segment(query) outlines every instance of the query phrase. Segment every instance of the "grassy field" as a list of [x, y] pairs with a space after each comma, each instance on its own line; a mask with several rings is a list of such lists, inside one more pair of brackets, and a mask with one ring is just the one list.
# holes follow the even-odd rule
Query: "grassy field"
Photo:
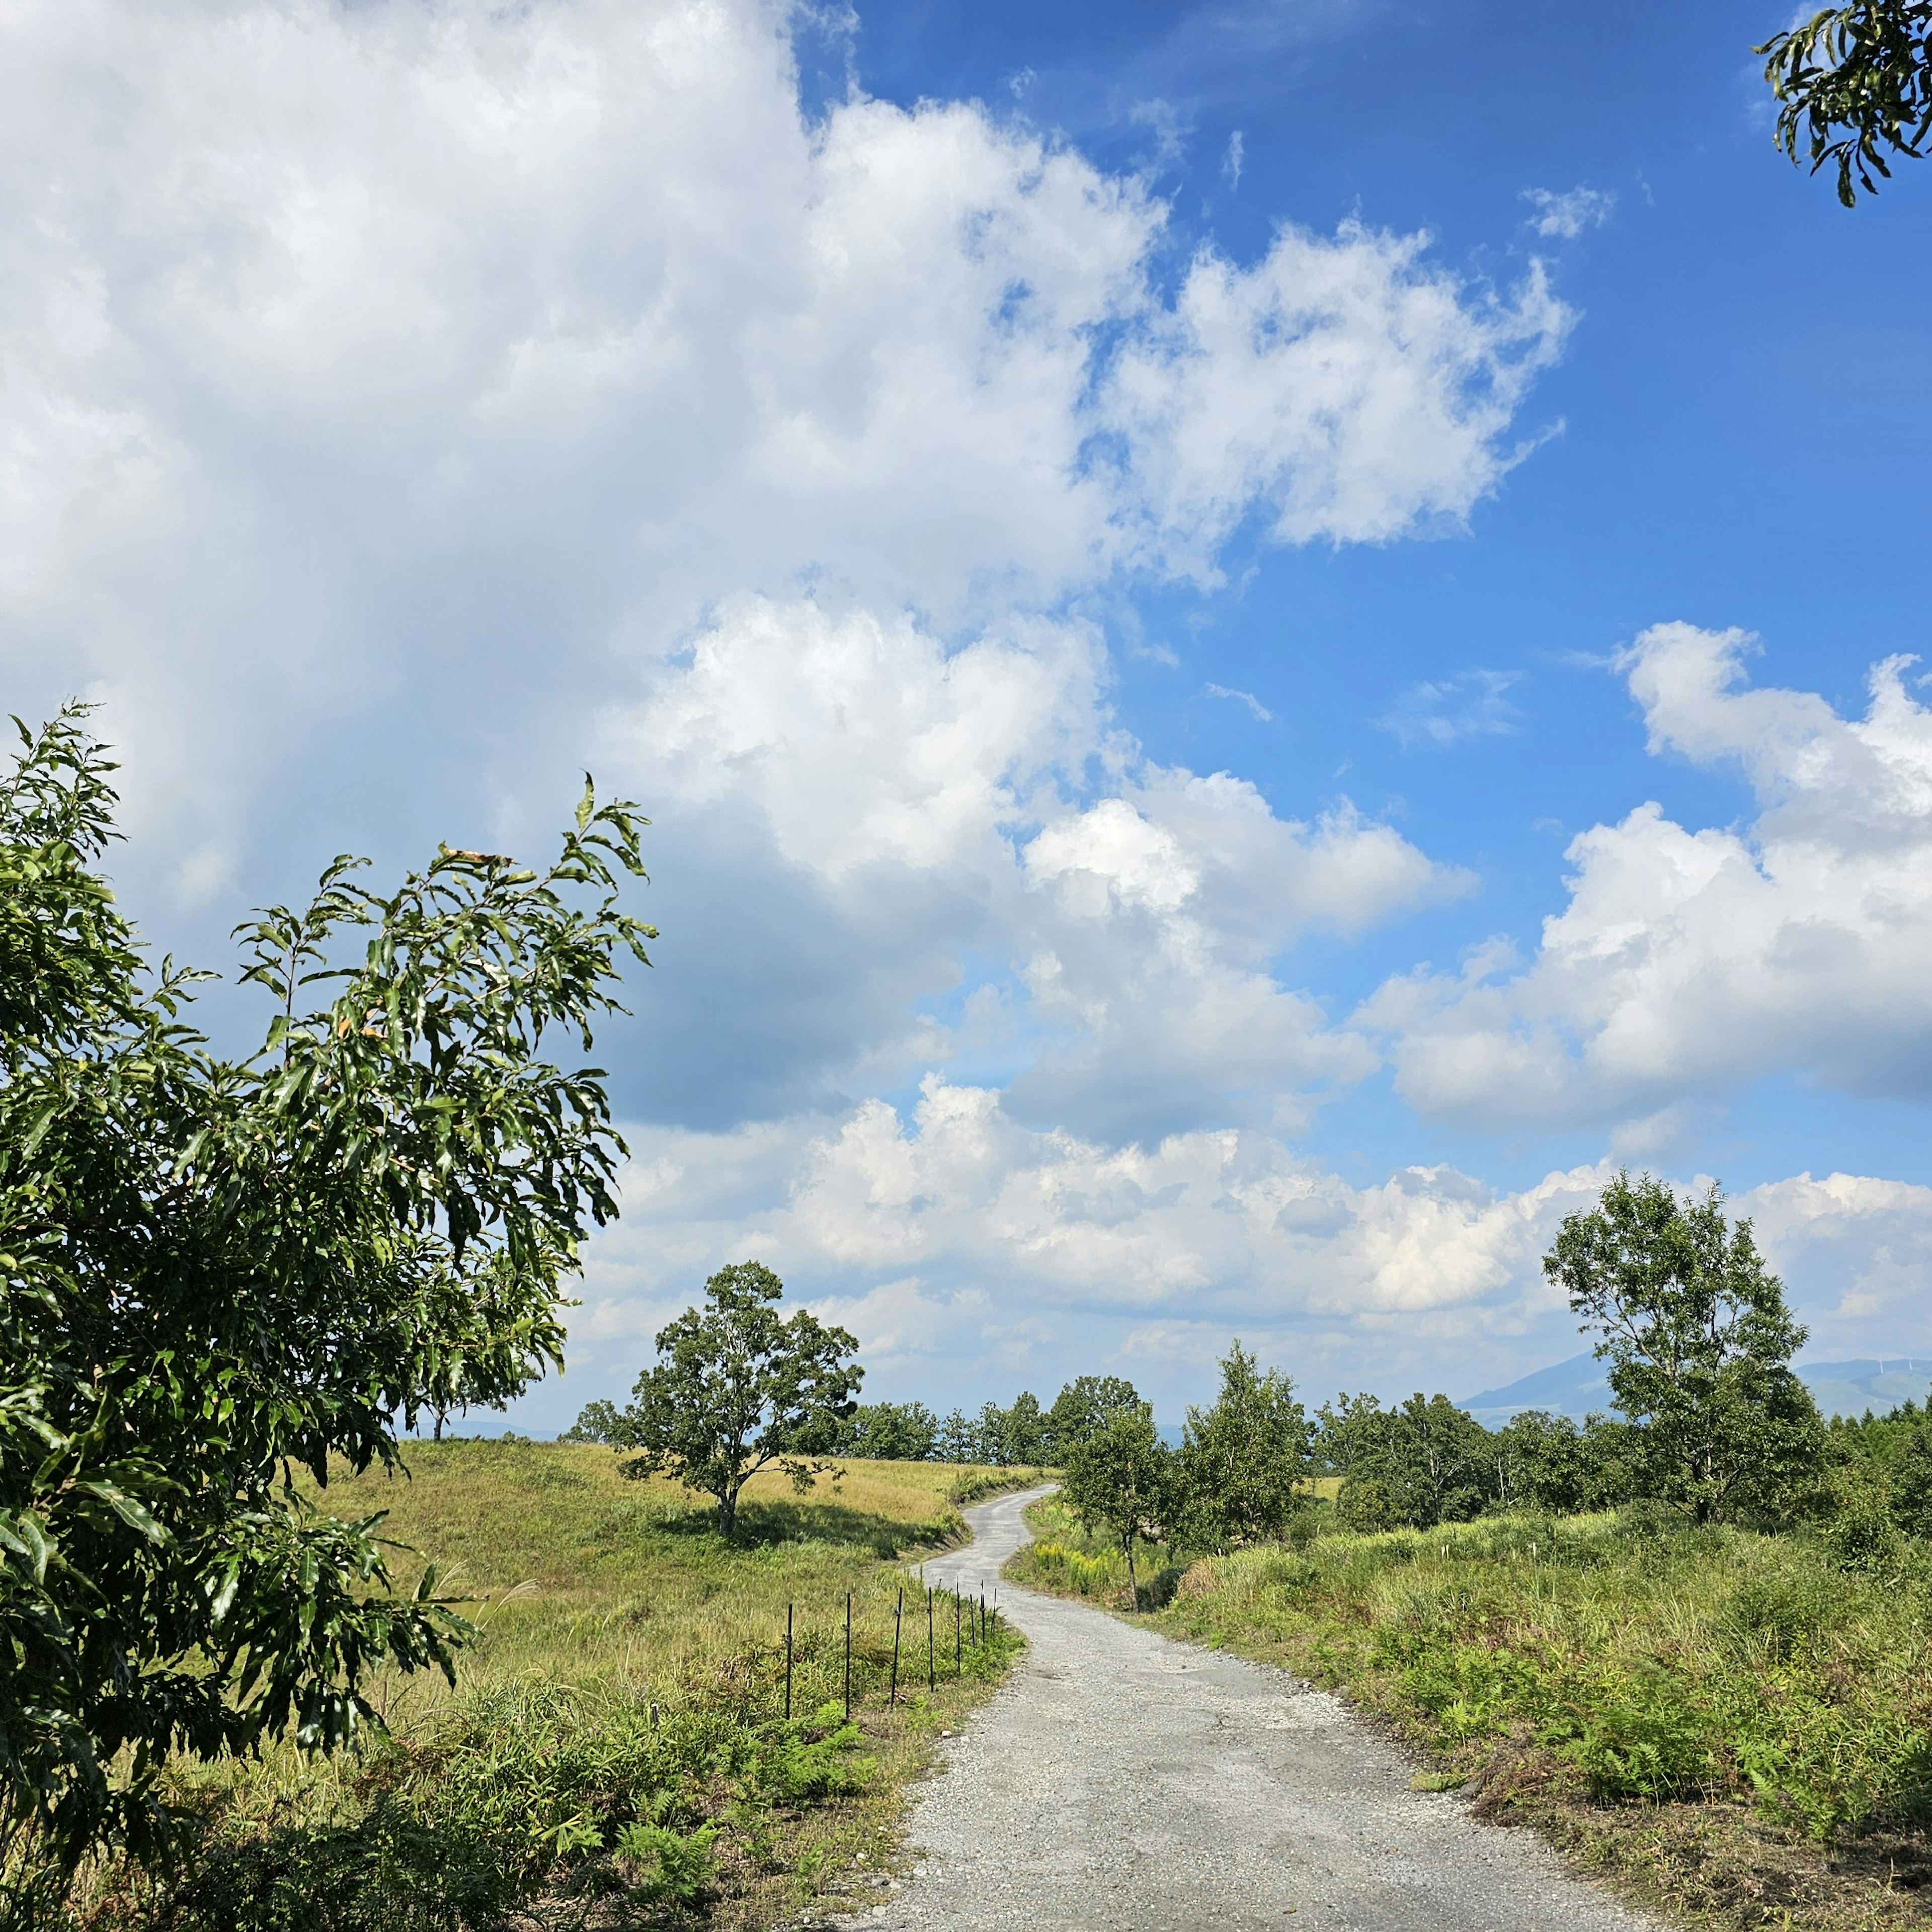
[[[286, 1747], [254, 1762], [180, 1773], [173, 1795], [206, 1820], [201, 1852], [188, 1878], [160, 1886], [102, 1873], [82, 1923], [188, 1932], [508, 1932], [511, 1927], [768, 1926], [807, 1906], [868, 1895], [894, 1865], [904, 1786], [1016, 1653], [1018, 1639], [939, 1598], [929, 1677], [925, 1599], [905, 1562], [959, 1538], [959, 1503], [1024, 1479], [1026, 1472], [860, 1462], [800, 1496], [782, 1477], [755, 1478], [741, 1504], [740, 1537], [728, 1546], [698, 1501], [663, 1479], [626, 1480], [611, 1450], [596, 1446], [457, 1441], [410, 1447], [411, 1480], [369, 1476], [332, 1482], [320, 1500], [344, 1517], [388, 1510], [397, 1581], [406, 1588], [429, 1560], [479, 1630], [452, 1690], [434, 1676], [383, 1678], [374, 1689], [391, 1731], [358, 1756], [317, 1761]], [[852, 1604], [853, 1723], [843, 1721], [847, 1594]], [[895, 1604], [906, 1590], [897, 1702], [890, 1705]], [[783, 1715], [787, 1610], [794, 1628], [793, 1718]]]
[[[1190, 1565], [1142, 1564], [1162, 1606], [1148, 1620], [1171, 1634], [1276, 1663], [1343, 1694], [1395, 1730], [1416, 1753], [1424, 1788], [1466, 1787], [1481, 1816], [1532, 1826], [1679, 1919], [1725, 1928], [1793, 1927], [1832, 1932], [1932, 1923], [1932, 1580], [1922, 1556], [1878, 1575], [1846, 1571], [1822, 1546], [1799, 1538], [1683, 1528], [1635, 1513], [1560, 1520], [1498, 1518], [1428, 1532], [1322, 1534]], [[1016, 1580], [1124, 1608], [1126, 1573], [1118, 1553], [1097, 1548], [1049, 1499], [1030, 1512], [1042, 1543], [1012, 1566]]]

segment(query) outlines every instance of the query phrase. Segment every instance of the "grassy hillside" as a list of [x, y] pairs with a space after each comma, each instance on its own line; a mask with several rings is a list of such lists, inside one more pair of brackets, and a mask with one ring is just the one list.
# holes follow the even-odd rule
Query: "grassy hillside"
[[[854, 1463], [801, 1497], [782, 1477], [754, 1479], [728, 1546], [699, 1502], [665, 1480], [626, 1480], [608, 1448], [470, 1440], [410, 1448], [411, 1478], [342, 1477], [316, 1498], [331, 1514], [357, 1518], [386, 1510], [398, 1586], [412, 1587], [427, 1562], [478, 1630], [452, 1689], [435, 1676], [379, 1679], [372, 1696], [391, 1728], [357, 1756], [318, 1761], [287, 1745], [260, 1761], [181, 1774], [175, 1795], [204, 1819], [201, 1846], [184, 1879], [157, 1888], [119, 1871], [103, 1874], [88, 1916], [93, 1924], [270, 1932], [494, 1932], [514, 1926], [766, 1925], [809, 1902], [868, 1895], [892, 1864], [903, 1786], [1018, 1648], [1010, 1632], [987, 1629], [939, 1600], [929, 1688], [924, 1598], [903, 1561], [957, 1540], [960, 1504], [1022, 1475], [933, 1464]], [[894, 1605], [906, 1589], [898, 1701], [890, 1707]], [[847, 1593], [853, 1602], [853, 1724], [843, 1721]], [[787, 1606], [795, 1631], [792, 1720], [783, 1716]]]
[[[1466, 1787], [1483, 1816], [1531, 1826], [1675, 1915], [1725, 1928], [1788, 1926], [1838, 1931], [1931, 1923], [1932, 1845], [1932, 1580], [1922, 1555], [1876, 1574], [1843, 1568], [1822, 1543], [1741, 1531], [1677, 1528], [1658, 1514], [1633, 1510], [1621, 1517], [1492, 1518], [1456, 1527], [1364, 1535], [1326, 1534], [1158, 1572], [1156, 1628], [1272, 1662], [1337, 1690], [1393, 1725], [1417, 1752], [1428, 1788]], [[1096, 1548], [1049, 1502], [1033, 1512], [1043, 1544], [1013, 1566], [1016, 1578], [1124, 1606], [1126, 1574], [1118, 1556]]]

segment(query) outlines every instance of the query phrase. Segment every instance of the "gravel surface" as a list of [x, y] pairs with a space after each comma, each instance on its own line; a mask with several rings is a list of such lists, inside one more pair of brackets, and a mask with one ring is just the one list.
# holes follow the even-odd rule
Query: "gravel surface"
[[933, 1582], [994, 1593], [1031, 1647], [1011, 1679], [948, 1745], [944, 1766], [920, 1790], [910, 1828], [917, 1870], [878, 1906], [839, 1924], [877, 1932], [1201, 1932], [1201, 1928], [1352, 1928], [1362, 1932], [1642, 1932], [1654, 1926], [1566, 1870], [1528, 1834], [1476, 1824], [1453, 1795], [1411, 1792], [1412, 1767], [1330, 1696], [1280, 1671], [1169, 1640], [1082, 1604], [1020, 1590], [998, 1580], [1001, 1564], [1030, 1538], [1021, 1513], [1036, 1490], [968, 1510], [974, 1543], [926, 1566]]

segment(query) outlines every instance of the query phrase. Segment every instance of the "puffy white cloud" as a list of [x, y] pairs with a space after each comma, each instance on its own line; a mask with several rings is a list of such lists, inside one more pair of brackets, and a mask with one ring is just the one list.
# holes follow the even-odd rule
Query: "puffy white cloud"
[[1572, 842], [1569, 904], [1544, 923], [1538, 951], [1526, 966], [1505, 943], [1480, 949], [1456, 975], [1425, 969], [1384, 985], [1360, 1017], [1388, 1033], [1401, 1094], [1427, 1111], [1492, 1122], [1645, 1114], [1698, 1094], [1720, 1094], [1766, 1072], [1792, 1071], [1856, 1090], [1924, 1096], [1932, 1088], [1932, 716], [1905, 688], [1906, 658], [1889, 658], [1872, 668], [1866, 715], [1846, 720], [1815, 694], [1744, 687], [1746, 636], [1670, 623], [1647, 630], [1618, 661], [1646, 717], [1652, 750], [1742, 769], [1760, 808], [1748, 827], [1686, 829], [1650, 802]]
[[755, 1252], [814, 1302], [853, 1325], [885, 1374], [930, 1388], [995, 1368], [1035, 1375], [1084, 1340], [1095, 1355], [1148, 1352], [1149, 1335], [1192, 1336], [1191, 1346], [1222, 1348], [1229, 1332], [1266, 1339], [1297, 1366], [1359, 1376], [1371, 1357], [1382, 1373], [1484, 1372], [1486, 1339], [1517, 1336], [1559, 1307], [1535, 1264], [1562, 1214], [1588, 1204], [1604, 1178], [1598, 1168], [1556, 1174], [1520, 1195], [1499, 1196], [1450, 1167], [1405, 1169], [1379, 1185], [1354, 1187], [1270, 1134], [1228, 1128], [1178, 1133], [1152, 1146], [1119, 1146], [1017, 1122], [997, 1090], [928, 1076], [908, 1116], [874, 1099], [844, 1116], [712, 1135], [645, 1130], [624, 1190], [624, 1221], [592, 1252], [586, 1295], [593, 1311], [576, 1343], [586, 1364], [619, 1337], [641, 1337], [722, 1262]]
[[[1562, 1217], [1592, 1205], [1611, 1172], [1608, 1161], [1556, 1172], [1515, 1192], [1495, 1190], [1448, 1166], [1409, 1168], [1358, 1186], [1268, 1133], [1225, 1128], [1176, 1134], [1154, 1146], [1122, 1148], [1016, 1122], [996, 1090], [932, 1078], [906, 1113], [871, 1100], [844, 1114], [712, 1135], [647, 1130], [624, 1190], [625, 1220], [593, 1249], [586, 1293], [592, 1312], [572, 1345], [578, 1378], [605, 1358], [635, 1364], [651, 1331], [724, 1262], [755, 1254], [860, 1335], [878, 1377], [892, 1391], [973, 1399], [1050, 1379], [1067, 1362], [1114, 1364], [1155, 1393], [1168, 1413], [1210, 1385], [1213, 1359], [1238, 1334], [1318, 1392], [1338, 1386], [1468, 1392], [1584, 1349], [1562, 1296], [1540, 1266]], [[1838, 1173], [1771, 1181], [1733, 1198], [1812, 1330], [1810, 1358], [1926, 1345], [1924, 1270], [1932, 1262], [1932, 1188]], [[1685, 1174], [1679, 1186], [1700, 1192], [1708, 1180]]]
[[296, 818], [335, 830], [357, 794], [411, 782], [480, 808], [580, 751], [586, 695], [618, 692], [732, 597], [828, 586], [880, 614], [916, 607], [951, 635], [1042, 608], [1123, 569], [1212, 573], [1214, 548], [1256, 507], [1283, 541], [1378, 539], [1466, 512], [1514, 460], [1511, 416], [1568, 320], [1538, 280], [1506, 300], [1463, 286], [1410, 238], [1349, 228], [1326, 240], [1287, 230], [1250, 266], [1204, 250], [1172, 296], [1163, 287], [1165, 206], [1142, 183], [970, 104], [842, 100], [814, 124], [801, 112], [784, 8], [752, 0], [542, 0], [527, 7], [300, 0], [29, 0], [12, 11], [0, 98], [0, 622], [22, 703], [91, 687], [124, 742], [134, 821], [188, 856], [171, 878], [179, 898], [220, 890]]
[[1730, 1203], [1733, 1212], [1751, 1216], [1759, 1240], [1811, 1329], [1805, 1355], [1813, 1359], [1850, 1358], [1924, 1346], [1929, 1334], [1926, 1283], [1932, 1274], [1932, 1188], [1892, 1180], [1837, 1173], [1819, 1180], [1806, 1173], [1750, 1189]]
[[[998, 1034], [1018, 1072], [1012, 1103], [1024, 1118], [1120, 1138], [1148, 1138], [1220, 1118], [1299, 1120], [1318, 1090], [1358, 1079], [1376, 1064], [1367, 1046], [1278, 977], [1280, 957], [1311, 929], [1349, 934], [1468, 882], [1346, 806], [1310, 824], [1278, 817], [1251, 784], [1150, 764], [1106, 711], [1105, 652], [1084, 627], [1018, 620], [950, 652], [912, 620], [742, 598], [723, 609], [682, 662], [661, 667], [644, 703], [609, 713], [600, 762], [662, 806], [656, 839], [678, 862], [665, 868], [659, 976], [651, 992], [659, 1033], [693, 1049], [682, 1066], [657, 1048], [663, 1114], [698, 1124], [795, 1108], [910, 1077]], [[922, 997], [973, 989], [979, 1002], [952, 1027], [917, 1010]], [[718, 1032], [759, 1050], [721, 1070]]]

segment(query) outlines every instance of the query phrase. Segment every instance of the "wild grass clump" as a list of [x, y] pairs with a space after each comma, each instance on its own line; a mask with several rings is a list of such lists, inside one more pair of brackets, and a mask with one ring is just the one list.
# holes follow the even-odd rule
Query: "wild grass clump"
[[[902, 1559], [958, 1540], [959, 1502], [1013, 1476], [940, 1465], [856, 1464], [800, 1497], [782, 1478], [752, 1484], [729, 1543], [707, 1510], [668, 1482], [626, 1480], [611, 1450], [596, 1446], [456, 1441], [412, 1448], [412, 1480], [368, 1477], [332, 1482], [320, 1500], [345, 1515], [388, 1508], [400, 1583], [434, 1559], [480, 1630], [452, 1690], [436, 1678], [386, 1677], [373, 1688], [388, 1724], [356, 1753], [311, 1757], [286, 1744], [251, 1759], [180, 1769], [170, 1793], [188, 1828], [178, 1870], [157, 1877], [113, 1863], [96, 1868], [71, 1925], [113, 1932], [512, 1932], [512, 1928], [752, 1927], [840, 1896], [892, 1863], [900, 1790], [922, 1764], [932, 1738], [1003, 1674], [1020, 1645], [1010, 1628], [938, 1597], [928, 1656], [924, 1592]], [[847, 1598], [851, 1601], [851, 1722], [845, 1720]], [[787, 1610], [791, 1612], [790, 1713], [786, 1714]], [[892, 1643], [903, 1591], [896, 1690]]]

